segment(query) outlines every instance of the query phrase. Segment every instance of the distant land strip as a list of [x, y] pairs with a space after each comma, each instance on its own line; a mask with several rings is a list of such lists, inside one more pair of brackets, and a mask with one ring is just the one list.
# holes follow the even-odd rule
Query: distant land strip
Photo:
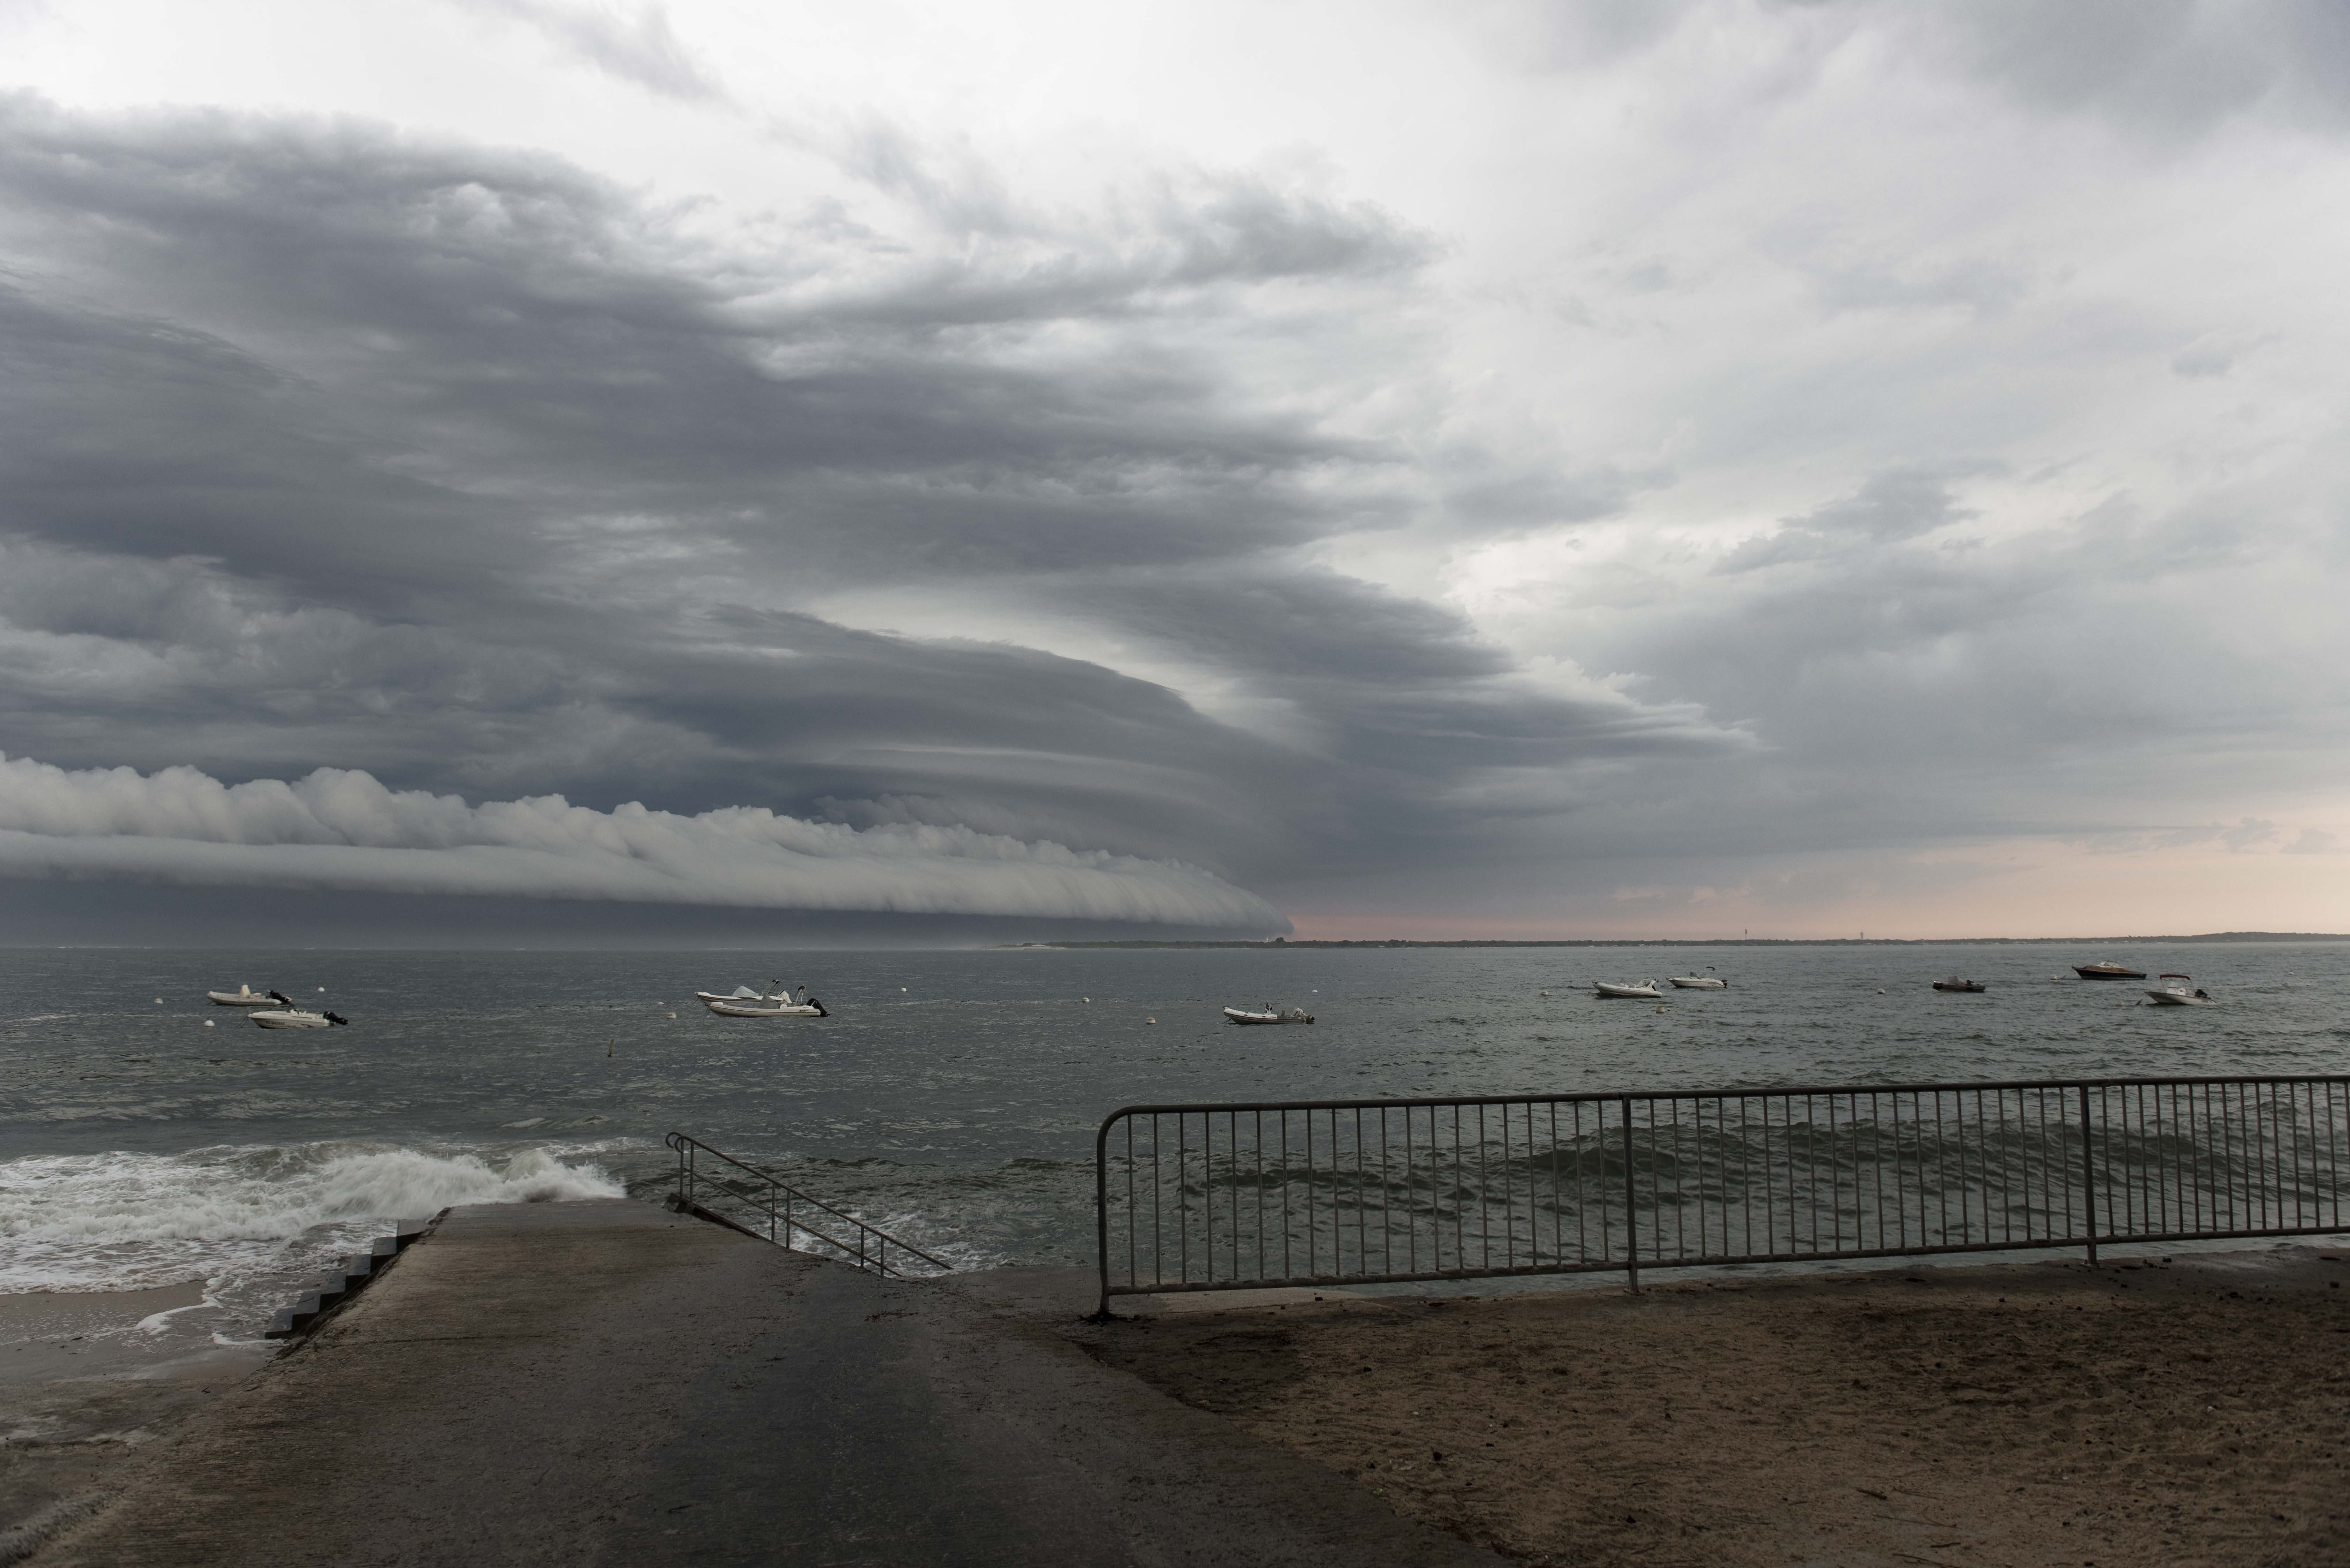
[[2350, 941], [2350, 933], [2231, 931], [2189, 935], [2132, 935], [2098, 937], [1873, 939], [1861, 938], [1761, 939], [1649, 939], [1633, 938], [1528, 940], [1318, 940], [1277, 938], [1262, 940], [1073, 940], [1006, 943], [998, 947], [1085, 950], [1299, 949], [1435, 949], [1721, 947], [1975, 945], [1979, 946], [2065, 945], [2081, 947], [2143, 943], [2218, 943]]

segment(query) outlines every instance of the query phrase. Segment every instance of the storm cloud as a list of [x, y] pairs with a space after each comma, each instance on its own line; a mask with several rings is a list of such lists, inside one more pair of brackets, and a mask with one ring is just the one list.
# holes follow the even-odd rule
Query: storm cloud
[[[125, 33], [103, 87], [76, 74], [67, 36], [30, 19], [0, 114], [0, 739], [10, 792], [147, 800], [131, 816], [10, 819], [0, 875], [704, 904], [1337, 932], [1649, 929], [1954, 929], [1992, 919], [1949, 890], [2097, 877], [2210, 854], [2245, 924], [2324, 924], [2324, 846], [2349, 838], [2340, 405], [2339, 237], [2321, 199], [2343, 175], [2342, 31], [2325, 5], [1900, 6], [1752, 0], [1208, 10], [1146, 32], [983, 6], [904, 38], [871, 16], [471, 0], [292, 27], [234, 5], [176, 63]], [[318, 803], [365, 796], [404, 827], [379, 841]], [[241, 803], [212, 834], [166, 798]]]

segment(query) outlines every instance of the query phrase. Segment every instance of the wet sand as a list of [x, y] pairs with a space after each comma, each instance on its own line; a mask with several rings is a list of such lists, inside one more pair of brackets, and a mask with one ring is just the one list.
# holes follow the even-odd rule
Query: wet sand
[[1207, 1312], [1197, 1296], [1089, 1334], [1089, 1349], [1180, 1398], [1361, 1480], [1404, 1517], [1435, 1524], [1529, 1564], [2317, 1564], [2350, 1562], [2350, 1252], [2301, 1248], [2087, 1266], [2060, 1262], [1715, 1281], [1495, 1297], [1333, 1299]]
[[10, 1562], [77, 1500], [102, 1495], [127, 1458], [244, 1377], [276, 1347], [205, 1348], [159, 1361], [153, 1337], [138, 1325], [203, 1301], [201, 1281], [145, 1290], [91, 1293], [34, 1293], [0, 1296], [0, 1563]]

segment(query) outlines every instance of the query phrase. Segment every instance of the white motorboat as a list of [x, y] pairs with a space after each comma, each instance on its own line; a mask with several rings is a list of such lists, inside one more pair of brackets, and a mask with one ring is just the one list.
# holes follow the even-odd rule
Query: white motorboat
[[293, 1006], [291, 999], [276, 991], [255, 992], [241, 982], [236, 992], [210, 991], [205, 993], [211, 1002], [218, 1005], [250, 1007]]
[[1313, 1024], [1315, 1017], [1301, 1008], [1276, 1010], [1268, 1002], [1263, 1009], [1253, 1010], [1228, 1007], [1222, 1010], [1229, 1023], [1252, 1025], [1295, 1024]]
[[740, 985], [730, 994], [696, 992], [696, 997], [712, 1013], [731, 1017], [825, 1017], [830, 1015], [818, 1000], [805, 994], [806, 987], [797, 988], [803, 996], [796, 999], [790, 990], [779, 989], [764, 993]]
[[1680, 989], [1726, 989], [1727, 981], [1712, 975], [1700, 976], [1670, 977], [1669, 981], [1671, 986]]
[[1601, 998], [1662, 1000], [1657, 981], [1651, 979], [1629, 984], [1593, 981], [1595, 992]]
[[2137, 971], [2124, 964], [2112, 961], [2102, 961], [2086, 966], [2073, 966], [2076, 974], [2084, 980], [2124, 980], [2147, 978], [2145, 971]]
[[2202, 988], [2191, 986], [2191, 976], [2166, 971], [2157, 978], [2172, 983], [2162, 987], [2147, 989], [2146, 993], [2155, 1003], [2162, 1005], [2211, 1005], [2214, 1001]]
[[348, 1020], [332, 1012], [317, 1012], [288, 1006], [253, 1012], [248, 1016], [257, 1026], [271, 1029], [317, 1029], [348, 1024]]

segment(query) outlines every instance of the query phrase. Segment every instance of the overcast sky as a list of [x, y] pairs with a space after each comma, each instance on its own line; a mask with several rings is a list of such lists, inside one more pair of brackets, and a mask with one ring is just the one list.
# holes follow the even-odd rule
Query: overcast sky
[[415, 899], [670, 907], [1314, 935], [1974, 935], [2350, 928], [2350, 6], [2155, 0], [1955, 5], [1331, 0], [939, 4], [0, 0], [0, 895], [21, 912], [177, 884], [248, 909], [255, 888], [382, 909]]

